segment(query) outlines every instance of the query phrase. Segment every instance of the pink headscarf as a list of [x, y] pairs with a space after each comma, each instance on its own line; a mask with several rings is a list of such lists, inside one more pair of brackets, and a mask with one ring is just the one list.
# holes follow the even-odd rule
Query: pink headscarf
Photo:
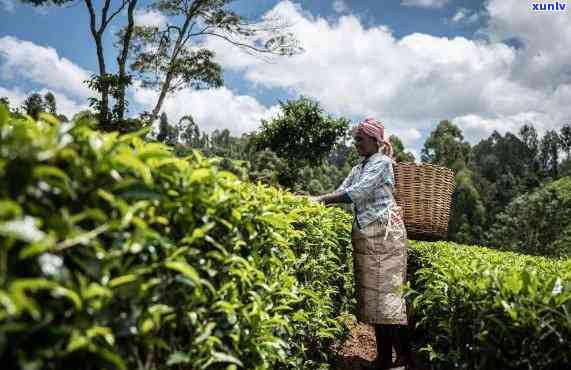
[[384, 139], [384, 126], [382, 122], [378, 121], [373, 118], [367, 118], [357, 126], [356, 131], [362, 133], [366, 135], [374, 138], [377, 142], [380, 148], [385, 147], [384, 154], [392, 159], [394, 153], [393, 148], [389, 141]]

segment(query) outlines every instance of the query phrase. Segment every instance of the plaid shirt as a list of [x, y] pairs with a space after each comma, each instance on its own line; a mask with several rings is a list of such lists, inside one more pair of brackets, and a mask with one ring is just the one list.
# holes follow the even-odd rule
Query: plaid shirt
[[379, 220], [384, 223], [388, 214], [387, 210], [392, 204], [392, 199], [382, 186], [386, 184], [394, 192], [395, 183], [392, 162], [390, 158], [381, 153], [375, 153], [367, 159], [362, 161], [351, 169], [350, 173], [337, 190], [338, 191], [345, 191], [353, 203], [353, 210], [356, 220], [361, 229], [365, 227], [374, 221]]

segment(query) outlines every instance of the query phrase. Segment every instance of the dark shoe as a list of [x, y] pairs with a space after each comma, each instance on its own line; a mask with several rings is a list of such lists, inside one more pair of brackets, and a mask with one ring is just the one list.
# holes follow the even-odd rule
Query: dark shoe
[[384, 360], [380, 358], [376, 358], [373, 363], [374, 365], [374, 367], [373, 368], [377, 370], [388, 370], [393, 368], [392, 362], [382, 361]]
[[412, 362], [409, 356], [400, 356], [399, 358], [398, 356], [393, 366], [394, 367], [396, 368], [403, 367], [406, 369], [404, 370], [409, 370], [411, 366], [411, 362]]

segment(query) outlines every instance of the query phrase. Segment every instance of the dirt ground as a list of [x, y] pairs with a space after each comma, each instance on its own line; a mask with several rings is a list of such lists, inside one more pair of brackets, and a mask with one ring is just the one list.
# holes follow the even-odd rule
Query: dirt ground
[[[351, 332], [346, 341], [342, 343], [338, 343], [335, 347], [336, 352], [339, 356], [338, 360], [335, 364], [334, 370], [375, 370], [374, 361], [376, 357], [376, 350], [374, 330], [372, 326], [355, 322], [350, 322], [349, 327]], [[394, 369], [405, 369], [403, 367]]]

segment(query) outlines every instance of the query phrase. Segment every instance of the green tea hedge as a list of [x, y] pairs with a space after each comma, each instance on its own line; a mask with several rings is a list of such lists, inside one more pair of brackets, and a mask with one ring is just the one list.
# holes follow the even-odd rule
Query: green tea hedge
[[417, 335], [416, 340], [434, 369], [567, 369], [571, 363], [571, 260], [540, 258], [476, 247], [461, 246], [450, 243], [419, 243], [413, 243], [409, 254], [409, 269], [412, 287], [409, 292]]
[[259, 185], [244, 184], [232, 174], [219, 169], [197, 153], [180, 160], [164, 145], [143, 141], [144, 132], [120, 136], [116, 133], [104, 134], [92, 129], [89, 120], [61, 124], [45, 114], [39, 120], [13, 119], [0, 104], [0, 362], [4, 368], [46, 369], [168, 369], [237, 369], [314, 368], [327, 365], [330, 342], [344, 331], [337, 316], [348, 309], [353, 294], [350, 267], [350, 215], [333, 208], [327, 209], [290, 194]]

